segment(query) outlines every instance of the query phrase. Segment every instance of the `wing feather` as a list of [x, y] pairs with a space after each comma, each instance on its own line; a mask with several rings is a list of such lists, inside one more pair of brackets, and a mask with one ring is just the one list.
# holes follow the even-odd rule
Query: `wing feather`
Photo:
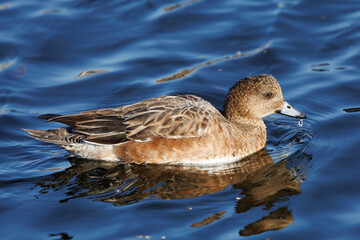
[[74, 131], [85, 135], [85, 141], [100, 144], [114, 144], [121, 143], [132, 140], [141, 141], [146, 141], [155, 137], [175, 138], [186, 137], [198, 137], [209, 131], [213, 122], [216, 122], [223, 117], [210, 103], [199, 97], [188, 95], [182, 95], [178, 96], [169, 96], [159, 97], [142, 101], [131, 105], [122, 106], [117, 108], [112, 108], [88, 111], [77, 114], [58, 116], [49, 119], [48, 121], [54, 121], [66, 124], [74, 128]]

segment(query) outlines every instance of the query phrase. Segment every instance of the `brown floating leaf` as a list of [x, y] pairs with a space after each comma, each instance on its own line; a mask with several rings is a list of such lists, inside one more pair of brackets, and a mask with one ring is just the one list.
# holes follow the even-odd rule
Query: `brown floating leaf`
[[98, 69], [96, 70], [92, 70], [84, 71], [77, 75], [77, 77], [82, 77], [86, 76], [100, 73], [107, 72], [107, 70], [103, 69]]
[[184, 7], [190, 5], [199, 1], [200, 0], [187, 0], [182, 2], [169, 6], [162, 11], [167, 12], [178, 9], [179, 8]]
[[13, 60], [9, 61], [10, 62], [4, 64], [0, 64], [0, 70], [3, 70], [8, 67], [12, 65], [15, 61], [16, 60]]
[[234, 55], [227, 56], [209, 61], [204, 63], [199, 64], [184, 70], [169, 77], [167, 77], [157, 80], [156, 83], [160, 83], [177, 79], [183, 78], [201, 68], [211, 65], [215, 63], [236, 59], [241, 57], [245, 57], [254, 55], [262, 51], [266, 51], [266, 48], [270, 45], [270, 41], [263, 46], [252, 51], [246, 53], [242, 53], [239, 51]]
[[2, 10], [10, 7], [11, 5], [12, 4], [6, 3], [1, 5], [0, 6], [0, 10]]

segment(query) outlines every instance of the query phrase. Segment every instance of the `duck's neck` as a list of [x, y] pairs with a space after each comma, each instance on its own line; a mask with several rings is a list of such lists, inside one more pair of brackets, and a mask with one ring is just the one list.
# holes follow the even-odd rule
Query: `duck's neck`
[[237, 125], [246, 125], [255, 127], [263, 129], [266, 129], [266, 125], [265, 125], [263, 120], [262, 119], [246, 118], [238, 118], [234, 119], [227, 119], [229, 120], [233, 123]]
[[235, 125], [241, 129], [247, 126], [253, 128], [257, 128], [261, 130], [259, 131], [266, 131], [266, 125], [265, 125], [263, 120], [262, 119], [248, 118], [239, 117], [235, 118], [229, 118], [225, 115], [226, 118]]
[[231, 106], [231, 103], [228, 102], [228, 103], [224, 105], [223, 114], [226, 119], [235, 124], [240, 125], [247, 125], [264, 129], [266, 129], [264, 122], [261, 118], [251, 117], [248, 111], [245, 107], [241, 108], [238, 107], [240, 106]]
[[253, 106], [249, 106], [248, 101], [244, 101], [250, 97], [245, 97], [243, 91], [238, 90], [238, 84], [236, 84], [230, 90], [225, 99], [223, 107], [223, 113], [224, 117], [234, 124], [251, 126], [263, 129], [267, 129], [262, 119], [254, 115], [250, 108]]

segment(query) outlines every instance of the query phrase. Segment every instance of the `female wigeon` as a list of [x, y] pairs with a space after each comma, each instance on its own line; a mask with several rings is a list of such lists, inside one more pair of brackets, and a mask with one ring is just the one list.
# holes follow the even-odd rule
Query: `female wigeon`
[[263, 74], [258, 76], [252, 76], [238, 81], [230, 90], [226, 97], [222, 114], [206, 100], [193, 95], [163, 96], [145, 100], [134, 104], [113, 108], [94, 110], [65, 116], [49, 114], [39, 117], [52, 121], [63, 123], [71, 127], [46, 130], [26, 130], [32, 137], [42, 141], [57, 144], [76, 156], [83, 158], [131, 163], [170, 164], [193, 164], [212, 165], [233, 162], [257, 152], [266, 145], [266, 127], [262, 118], [273, 113], [278, 113], [302, 119], [307, 116], [293, 108], [284, 100], [280, 86], [276, 79], [270, 75]]

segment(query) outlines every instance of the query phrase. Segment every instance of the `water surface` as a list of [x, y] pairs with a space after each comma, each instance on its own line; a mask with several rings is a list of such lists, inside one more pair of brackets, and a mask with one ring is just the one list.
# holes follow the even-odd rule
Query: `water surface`
[[[313, 1], [307, 0], [255, 1], [213, 0], [161, 1], [29, 0], [0, 1], [0, 232], [3, 239], [189, 239], [357, 239], [360, 234], [360, 190], [359, 186], [360, 102], [359, 66], [360, 58], [360, 3], [356, 1]], [[62, 125], [42, 121], [36, 116], [47, 113], [69, 114], [92, 109], [118, 106], [157, 96], [172, 94], [197, 94], [221, 109], [226, 92], [239, 78], [262, 73], [273, 74], [280, 82], [286, 99], [296, 108], [308, 115], [302, 127], [298, 125], [297, 120], [273, 114], [264, 120], [268, 128], [267, 148], [249, 158], [221, 168], [195, 169], [182, 167], [122, 165], [73, 158], [61, 148], [26, 137], [21, 128], [54, 128]]]

